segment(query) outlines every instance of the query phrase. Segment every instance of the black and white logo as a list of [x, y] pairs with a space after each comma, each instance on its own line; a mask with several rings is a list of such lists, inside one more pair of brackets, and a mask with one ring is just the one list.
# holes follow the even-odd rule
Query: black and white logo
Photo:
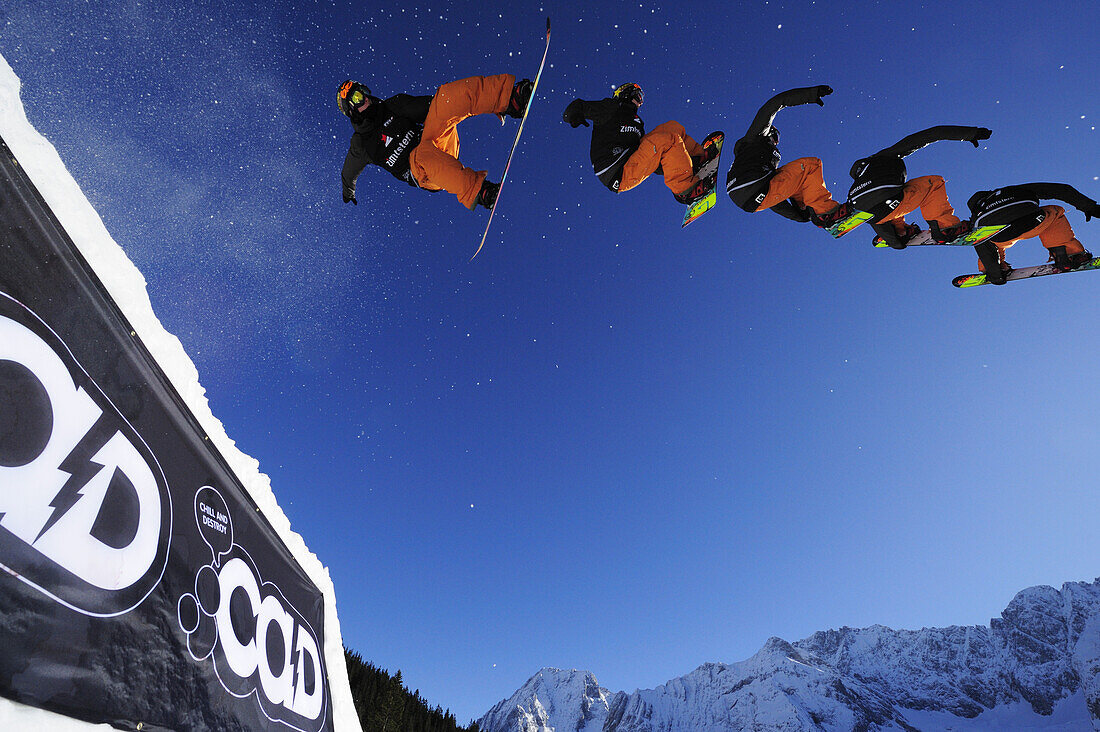
[[186, 636], [189, 653], [197, 661], [212, 661], [218, 679], [228, 693], [241, 699], [253, 696], [266, 718], [302, 732], [316, 732], [324, 727], [328, 703], [327, 677], [317, 634], [274, 583], [263, 581], [251, 556], [234, 540], [232, 515], [219, 490], [206, 485], [195, 493], [195, 515], [197, 527], [212, 556], [211, 563], [198, 569], [193, 593], [185, 593], [178, 601], [178, 622]]
[[0, 563], [15, 577], [69, 608], [93, 616], [112, 616], [127, 612], [142, 602], [160, 581], [167, 563], [172, 521], [171, 502], [162, 469], [144, 440], [78, 362], [64, 342], [44, 321], [16, 300], [0, 292]]

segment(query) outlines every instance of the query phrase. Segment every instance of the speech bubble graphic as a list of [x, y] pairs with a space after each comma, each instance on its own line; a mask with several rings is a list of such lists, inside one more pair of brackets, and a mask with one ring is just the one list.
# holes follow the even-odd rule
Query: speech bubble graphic
[[220, 586], [217, 571], [211, 566], [207, 565], [201, 568], [196, 576], [195, 587], [195, 596], [200, 607], [205, 614], [213, 617], [221, 603]]
[[215, 567], [220, 567], [220, 557], [230, 552], [234, 542], [232, 520], [226, 502], [219, 492], [211, 486], [204, 486], [196, 492], [195, 503], [196, 522], [203, 540], [211, 550]]
[[189, 652], [196, 661], [203, 660], [210, 656], [218, 640], [218, 632], [214, 618], [204, 613], [198, 600], [195, 595], [188, 593], [181, 596], [177, 606], [177, 616], [181, 628], [187, 636], [187, 647]]

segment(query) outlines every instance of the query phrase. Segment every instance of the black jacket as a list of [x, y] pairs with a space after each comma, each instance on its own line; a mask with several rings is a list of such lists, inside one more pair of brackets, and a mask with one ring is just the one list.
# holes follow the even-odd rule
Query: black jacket
[[424, 122], [433, 97], [398, 94], [383, 101], [371, 96], [372, 103], [364, 113], [364, 120], [354, 125], [355, 129], [341, 174], [344, 196], [354, 195], [357, 177], [369, 163], [382, 167], [399, 179], [413, 186], [417, 185], [410, 172], [409, 155], [420, 142]]
[[593, 124], [590, 157], [595, 174], [611, 191], [617, 192], [621, 181], [623, 168], [628, 158], [638, 147], [645, 132], [643, 123], [638, 114], [638, 107], [631, 102], [612, 98], [596, 101], [576, 99], [568, 105], [562, 119], [576, 128], [584, 120], [591, 120]]
[[992, 240], [998, 242], [1012, 241], [1038, 225], [1045, 218], [1040, 205], [1041, 200], [1056, 199], [1067, 203], [1091, 216], [1100, 213], [1097, 203], [1067, 184], [1051, 183], [1029, 183], [975, 193], [968, 201], [973, 227], [1007, 224], [1007, 228], [995, 235]]
[[777, 171], [781, 158], [777, 148], [778, 133], [772, 126], [775, 117], [782, 108], [812, 103], [819, 103], [823, 87], [814, 86], [789, 90], [773, 96], [760, 108], [744, 136], [734, 144], [734, 160], [727, 175], [726, 188], [731, 200], [744, 210], [754, 212], [766, 194], [771, 179]]
[[975, 141], [988, 137], [984, 128], [977, 127], [944, 125], [932, 127], [908, 136], [893, 145], [855, 162], [849, 172], [854, 181], [847, 198], [857, 210], [875, 214], [875, 219], [879, 220], [898, 207], [902, 197], [902, 188], [908, 178], [903, 158], [928, 145], [940, 140]]

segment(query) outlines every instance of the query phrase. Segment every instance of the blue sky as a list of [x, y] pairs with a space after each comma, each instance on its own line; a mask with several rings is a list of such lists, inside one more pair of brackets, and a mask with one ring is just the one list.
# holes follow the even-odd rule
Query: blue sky
[[[831, 84], [827, 105], [786, 109], [777, 118], [785, 158], [820, 156], [830, 190], [844, 196], [851, 162], [931, 124], [978, 124], [994, 131], [981, 148], [943, 141], [906, 159], [910, 175], [943, 174], [957, 209], [975, 190], [1040, 180], [1067, 183], [1100, 198], [1094, 46], [1100, 11], [1095, 2], [1059, 2], [1042, 12], [1018, 2], [935, 3], [901, 12], [897, 3], [711, 2], [683, 5], [514, 2], [507, 10], [454, 1], [371, 11], [361, 3], [275, 1], [256, 9], [206, 2], [15, 2], [0, 8], [0, 51], [20, 76], [30, 121], [52, 141], [115, 237], [146, 276], [156, 313], [196, 361], [213, 410], [242, 449], [258, 459], [295, 528], [333, 573], [345, 642], [466, 721], [483, 713], [544, 665], [590, 669], [611, 690], [652, 687], [708, 661], [741, 661], [774, 635], [794, 640], [822, 628], [880, 623], [894, 627], [986, 623], [1023, 587], [1097, 577], [1097, 396], [1088, 383], [1098, 355], [1096, 276], [1083, 274], [963, 291], [950, 287], [951, 276], [976, 270], [972, 249], [873, 250], [863, 228], [838, 241], [769, 213], [746, 215], [727, 200], [683, 232], [680, 209], [658, 178], [615, 197], [591, 175], [588, 131], [560, 123], [561, 110], [573, 97], [600, 98], [627, 80], [646, 88], [646, 125], [677, 119], [698, 139], [718, 128], [736, 140], [766, 98], [788, 87]], [[431, 93], [438, 84], [477, 73], [535, 74], [547, 14], [555, 24], [549, 61], [484, 251], [470, 264], [488, 212], [467, 213], [451, 196], [410, 190], [376, 169], [362, 174], [357, 208], [340, 202], [339, 173], [351, 128], [334, 108], [335, 85], [353, 76], [379, 94]], [[499, 178], [516, 124], [476, 118], [462, 124], [462, 160]], [[1100, 251], [1100, 225], [1071, 210], [1070, 221], [1087, 248]], [[1008, 253], [1018, 267], [1044, 261], [1042, 246], [1030, 239]]]

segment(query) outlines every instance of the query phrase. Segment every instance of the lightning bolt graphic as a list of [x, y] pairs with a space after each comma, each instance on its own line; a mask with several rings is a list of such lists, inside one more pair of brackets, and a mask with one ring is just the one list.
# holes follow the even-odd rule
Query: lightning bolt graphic
[[91, 457], [98, 452], [117, 431], [106, 414], [101, 414], [95, 423], [60, 464], [59, 469], [71, 475], [55, 496], [50, 505], [54, 510], [34, 540], [39, 539], [82, 498], [81, 490], [103, 469], [103, 465], [92, 461]]

